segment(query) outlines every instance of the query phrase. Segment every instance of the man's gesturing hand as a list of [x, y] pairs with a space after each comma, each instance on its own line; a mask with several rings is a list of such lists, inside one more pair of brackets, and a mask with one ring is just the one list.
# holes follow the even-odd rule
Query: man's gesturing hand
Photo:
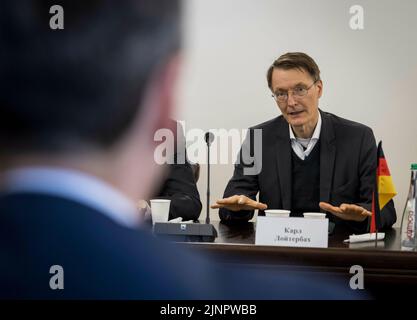
[[360, 222], [363, 221], [368, 217], [372, 216], [371, 212], [360, 206], [353, 204], [342, 204], [338, 207], [332, 206], [331, 204], [324, 202], [319, 203], [320, 208], [344, 220], [356, 221]]
[[214, 209], [221, 208], [225, 208], [232, 211], [249, 210], [254, 210], [256, 209], [263, 210], [267, 209], [267, 205], [259, 202], [257, 202], [243, 195], [235, 195], [230, 197], [222, 199], [216, 201], [216, 204], [212, 205], [211, 208]]

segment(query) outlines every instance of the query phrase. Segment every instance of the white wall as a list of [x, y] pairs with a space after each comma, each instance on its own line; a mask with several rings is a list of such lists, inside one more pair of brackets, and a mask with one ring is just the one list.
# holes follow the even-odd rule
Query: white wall
[[[324, 95], [320, 102], [320, 107], [325, 110], [372, 127], [377, 140], [382, 140], [385, 153], [398, 193], [395, 199], [398, 216], [400, 220], [409, 184], [410, 163], [417, 162], [417, 55], [416, 33], [417, 29], [417, 1], [411, 0], [396, 1], [392, 0], [354, 1], [314, 0], [283, 1], [277, 0], [185, 0], [185, 21], [184, 66], [178, 94], [178, 118], [186, 121], [186, 129], [199, 128], [206, 130], [216, 128], [246, 128], [275, 117], [279, 112], [267, 88], [265, 77], [266, 70], [275, 58], [288, 51], [303, 51], [312, 56], [320, 67], [324, 86]], [[225, 186], [233, 171], [233, 164], [212, 166], [212, 201], [221, 197]], [[349, 26], [350, 17], [349, 8], [356, 3], [364, 7], [364, 30], [352, 30]], [[206, 167], [202, 166], [201, 178], [198, 184], [204, 209], [205, 205]], [[212, 210], [211, 219], [218, 219], [217, 210]]]

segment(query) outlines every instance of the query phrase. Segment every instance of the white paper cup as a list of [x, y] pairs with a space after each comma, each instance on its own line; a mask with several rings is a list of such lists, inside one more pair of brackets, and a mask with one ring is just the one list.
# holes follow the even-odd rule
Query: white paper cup
[[275, 209], [268, 209], [264, 211], [266, 216], [273, 217], [289, 217], [290, 212], [289, 210]]
[[151, 207], [151, 211], [152, 221], [154, 225], [156, 222], [168, 222], [169, 215], [170, 203], [171, 200], [167, 199], [152, 199], [151, 201], [150, 199]]
[[304, 218], [317, 219], [324, 219], [326, 218], [326, 214], [325, 213], [311, 212], [306, 212], [302, 215], [304, 215]]

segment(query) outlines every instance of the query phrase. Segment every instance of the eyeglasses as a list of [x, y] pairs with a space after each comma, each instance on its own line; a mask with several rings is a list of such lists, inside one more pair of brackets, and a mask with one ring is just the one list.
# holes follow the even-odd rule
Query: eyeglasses
[[284, 103], [288, 101], [289, 92], [292, 92], [292, 94], [294, 98], [300, 98], [306, 95], [307, 95], [309, 89], [314, 85], [315, 85], [318, 80], [316, 80], [308, 87], [307, 88], [303, 86], [297, 86], [293, 89], [289, 89], [288, 91], [278, 91], [272, 94], [272, 96], [276, 101], [280, 103]]

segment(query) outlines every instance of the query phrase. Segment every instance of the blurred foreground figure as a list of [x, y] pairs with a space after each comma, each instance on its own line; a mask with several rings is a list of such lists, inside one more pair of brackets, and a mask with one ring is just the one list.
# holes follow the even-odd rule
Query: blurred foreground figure
[[[242, 270], [227, 270], [170, 244], [159, 241], [137, 226], [138, 216], [134, 201], [137, 197], [147, 199], [160, 175], [160, 167], [155, 163], [153, 134], [158, 128], [169, 127], [170, 122], [172, 89], [176, 71], [176, 56], [179, 45], [179, 10], [177, 1], [53, 1], [10, 1], [0, 3], [0, 148], [1, 178], [0, 207], [0, 298], [150, 299], [297, 298], [355, 298], [345, 282], [342, 287], [324, 280], [267, 272], [250, 274]], [[62, 31], [49, 29], [50, 7], [59, 3], [65, 11], [65, 27]]]

